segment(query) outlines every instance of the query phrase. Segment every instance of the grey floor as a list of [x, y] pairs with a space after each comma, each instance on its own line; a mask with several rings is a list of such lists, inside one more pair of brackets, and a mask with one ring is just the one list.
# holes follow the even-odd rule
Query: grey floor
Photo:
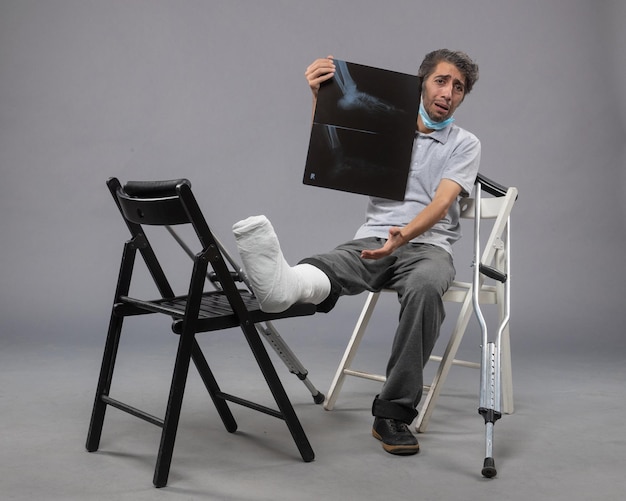
[[[306, 388], [277, 361], [277, 368], [317, 455], [313, 463], [302, 462], [283, 422], [241, 407], [233, 407], [240, 428], [234, 435], [225, 432], [195, 371], [191, 370], [168, 487], [156, 490], [151, 483], [160, 430], [114, 409], [108, 411], [100, 451], [88, 454], [84, 447], [104, 333], [87, 341], [17, 340], [3, 342], [0, 352], [0, 499], [58, 499], [69, 500], [112, 499], [309, 500], [392, 499], [621, 500], [626, 492], [625, 369], [622, 355], [608, 349], [584, 354], [580, 349], [543, 350], [513, 343], [516, 413], [505, 416], [496, 424], [495, 449], [498, 477], [489, 481], [480, 476], [484, 446], [484, 425], [476, 412], [478, 371], [454, 367], [427, 432], [419, 435], [422, 451], [414, 457], [397, 457], [386, 454], [370, 434], [370, 403], [379, 383], [350, 378], [333, 412], [314, 404]], [[139, 331], [123, 342], [112, 393], [156, 414], [163, 411], [175, 337]], [[303, 320], [317, 326], [297, 335], [288, 332], [299, 326], [290, 320], [280, 329], [309, 370], [311, 382], [326, 392], [348, 335], [334, 336], [326, 331], [342, 322], [341, 316], [328, 316], [319, 321]], [[263, 404], [271, 402], [235, 330], [202, 339], [202, 345], [225, 390], [253, 396]], [[384, 364], [384, 341], [373, 338], [361, 348], [358, 360], [373, 367]], [[464, 343], [462, 349], [472, 355], [473, 347]]]

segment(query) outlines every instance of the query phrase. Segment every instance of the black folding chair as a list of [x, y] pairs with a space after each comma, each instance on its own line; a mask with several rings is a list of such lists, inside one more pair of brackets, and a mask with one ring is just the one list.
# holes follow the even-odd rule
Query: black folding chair
[[[107, 184], [131, 233], [131, 239], [125, 242], [97, 390], [86, 445], [88, 452], [96, 451], [99, 446], [106, 409], [111, 406], [162, 428], [161, 439], [153, 480], [155, 487], [163, 487], [167, 483], [190, 361], [194, 363], [228, 432], [236, 432], [237, 424], [226, 402], [232, 402], [284, 420], [304, 461], [309, 462], [314, 459], [314, 453], [262, 341], [257, 325], [282, 318], [315, 314], [315, 306], [311, 304], [296, 305], [282, 313], [272, 314], [261, 312], [252, 292], [237, 287], [238, 274], [227, 265], [220, 245], [211, 232], [193, 195], [189, 181], [185, 180], [146, 182], [128, 182], [123, 188], [117, 178], [111, 178]], [[172, 319], [171, 329], [179, 338], [168, 401], [164, 418], [159, 418], [109, 396], [124, 317], [159, 313]], [[278, 410], [223, 392], [220, 388], [196, 340], [196, 333], [221, 330], [240, 327], [276, 402]], [[193, 258], [193, 268], [188, 293], [176, 296], [144, 231], [144, 225], [170, 227], [178, 225], [191, 225], [202, 248]], [[141, 299], [129, 296], [137, 250], [141, 255], [162, 297], [155, 299]], [[205, 291], [208, 275], [220, 285], [216, 290]]]

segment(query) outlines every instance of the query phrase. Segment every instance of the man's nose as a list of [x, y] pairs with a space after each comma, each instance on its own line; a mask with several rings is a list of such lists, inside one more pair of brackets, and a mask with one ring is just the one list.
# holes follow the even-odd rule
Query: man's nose
[[452, 83], [450, 83], [442, 87], [442, 96], [446, 98], [447, 99], [451, 99], [452, 95], [453, 86]]

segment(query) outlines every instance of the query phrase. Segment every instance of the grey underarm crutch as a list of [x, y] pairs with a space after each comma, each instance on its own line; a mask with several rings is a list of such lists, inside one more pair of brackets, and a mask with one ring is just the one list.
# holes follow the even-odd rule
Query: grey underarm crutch
[[[264, 337], [268, 343], [274, 350], [292, 374], [296, 375], [305, 385], [312, 395], [313, 399], [316, 404], [321, 404], [325, 399], [325, 395], [319, 392], [316, 388], [308, 379], [308, 372], [293, 352], [285, 342], [270, 321], [266, 321], [264, 324], [256, 324], [256, 328]], [[214, 237], [221, 252], [233, 269], [233, 279], [244, 283], [249, 290], [253, 292], [244, 270], [239, 265], [230, 255], [218, 239]], [[175, 231], [172, 227], [166, 226], [167, 230], [182, 248], [192, 259], [195, 257], [193, 252], [179, 235]], [[210, 272], [207, 277], [213, 286], [217, 289], [221, 288], [220, 284], [215, 279], [214, 273]]]
[[[480, 262], [480, 232], [482, 180], [479, 178], [476, 183], [475, 204], [474, 239], [473, 302], [474, 310], [480, 326], [482, 335], [482, 348], [479, 414], [483, 416], [485, 423], [485, 457], [481, 474], [489, 479], [497, 475], [493, 453], [493, 436], [495, 422], [502, 416], [501, 359], [501, 342], [503, 333], [509, 322], [510, 310], [510, 217], [506, 226], [506, 237], [507, 241], [504, 272]], [[502, 283], [504, 293], [503, 316], [495, 340], [489, 341], [487, 326], [480, 307], [479, 296], [482, 280], [481, 274], [486, 276]]]

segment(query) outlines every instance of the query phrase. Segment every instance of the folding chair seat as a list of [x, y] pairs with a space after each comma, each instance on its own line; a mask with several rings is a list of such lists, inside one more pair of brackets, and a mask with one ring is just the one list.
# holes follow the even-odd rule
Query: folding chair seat
[[[258, 324], [282, 318], [312, 315], [315, 311], [315, 305], [299, 304], [279, 314], [263, 313], [251, 292], [238, 287], [234, 281], [240, 277], [225, 260], [223, 247], [211, 232], [191, 191], [190, 183], [186, 180], [143, 182], [129, 182], [123, 188], [117, 179], [113, 178], [106, 182], [132, 236], [124, 246], [99, 379], [86, 444], [87, 451], [96, 451], [99, 447], [106, 409], [111, 406], [162, 428], [153, 482], [156, 487], [165, 486], [168, 478], [190, 361], [193, 361], [227, 431], [236, 432], [237, 424], [227, 402], [235, 403], [284, 420], [303, 460], [308, 463], [314, 459], [314, 453], [264, 346]], [[161, 419], [109, 396], [123, 323], [127, 316], [160, 315], [171, 322], [171, 330], [179, 337], [165, 416]], [[197, 342], [196, 334], [230, 328], [241, 329], [276, 403], [278, 410], [232, 395], [221, 390]], [[182, 295], [175, 294], [145, 231], [146, 226], [170, 228], [182, 224], [194, 229], [201, 251], [193, 255], [193, 265], [188, 290]], [[141, 255], [161, 297], [150, 299], [129, 296], [137, 250]], [[205, 292], [209, 276], [220, 286]]]
[[[444, 296], [443, 301], [461, 303], [460, 311], [444, 352], [441, 356], [432, 355], [429, 360], [438, 364], [436, 372], [431, 384], [424, 387], [424, 395], [415, 425], [418, 432], [425, 431], [444, 383], [452, 365], [474, 368], [481, 368], [481, 363], [456, 359], [457, 352], [474, 310], [473, 303], [473, 283], [455, 281]], [[485, 244], [480, 263], [490, 268], [493, 274], [504, 274], [510, 257], [509, 249], [510, 241], [510, 215], [517, 196], [517, 189], [503, 187], [483, 176], [479, 175], [477, 180], [481, 190], [493, 196], [489, 197], [481, 197], [481, 221], [491, 221], [491, 230]], [[324, 404], [325, 409], [330, 410], [334, 408], [346, 376], [353, 376], [381, 382], [385, 381], [385, 376], [365, 370], [353, 368], [352, 364], [381, 293], [394, 291], [386, 289], [380, 292], [369, 292], [347, 346], [333, 379]], [[502, 407], [504, 412], [510, 414], [514, 411], [512, 383], [509, 328], [507, 323], [503, 331], [501, 349], [502, 392], [503, 396]], [[481, 304], [497, 304], [498, 316], [501, 322], [505, 314], [505, 294], [503, 282], [495, 279], [493, 285], [484, 283], [484, 278], [482, 274], [479, 283], [479, 300]], [[461, 218], [474, 220], [474, 198], [466, 197], [461, 200]]]

